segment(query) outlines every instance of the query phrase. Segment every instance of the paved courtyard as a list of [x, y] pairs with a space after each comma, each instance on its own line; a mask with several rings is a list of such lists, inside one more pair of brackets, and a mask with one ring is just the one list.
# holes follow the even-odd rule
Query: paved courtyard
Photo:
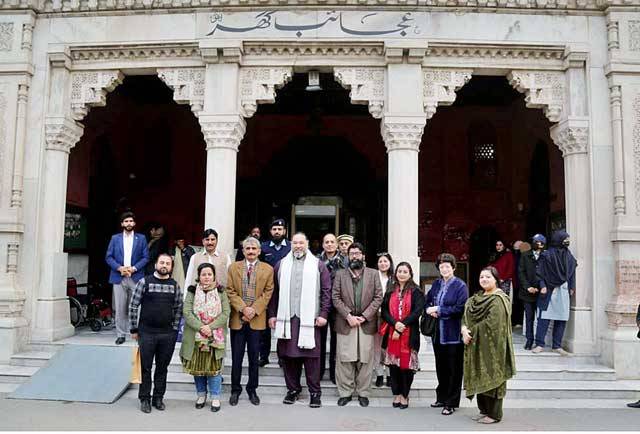
[[[275, 397], [262, 400], [268, 402], [256, 408], [243, 399], [237, 407], [224, 406], [218, 414], [210, 413], [207, 408], [196, 411], [192, 401], [183, 399], [166, 399], [167, 408], [165, 412], [154, 411], [149, 416], [138, 411], [138, 400], [127, 395], [112, 405], [45, 401], [27, 401], [6, 399], [6, 394], [0, 394], [0, 430], [231, 430], [355, 430], [419, 430], [423, 431], [442, 430], [518, 431], [599, 430], [622, 430], [637, 431], [640, 424], [640, 410], [626, 408], [623, 401], [602, 401], [603, 408], [534, 408], [539, 405], [548, 407], [550, 403], [531, 401], [531, 408], [514, 408], [527, 404], [520, 401], [511, 401], [510, 408], [506, 408], [503, 423], [486, 426], [475, 423], [470, 418], [476, 411], [471, 407], [464, 407], [451, 416], [441, 416], [438, 410], [427, 408], [425, 402], [403, 411], [389, 407], [360, 408], [355, 401], [342, 408], [335, 406], [333, 399], [320, 409], [310, 409], [302, 402], [290, 407], [276, 403]], [[572, 405], [570, 401], [562, 400], [559, 405], [563, 406]], [[595, 404], [586, 402], [584, 406]]]

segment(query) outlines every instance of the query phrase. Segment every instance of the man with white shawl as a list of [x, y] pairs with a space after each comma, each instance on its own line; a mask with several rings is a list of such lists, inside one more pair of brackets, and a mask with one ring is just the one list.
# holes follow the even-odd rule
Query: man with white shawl
[[292, 404], [298, 399], [302, 389], [300, 381], [303, 365], [305, 370], [306, 380], [310, 395], [310, 407], [316, 408], [321, 406], [320, 368], [320, 328], [326, 325], [331, 303], [331, 276], [324, 263], [320, 261], [308, 251], [309, 241], [304, 233], [296, 233], [291, 241], [293, 250], [274, 267], [275, 287], [268, 309], [270, 327], [275, 330], [275, 335], [278, 339], [277, 350], [283, 369], [288, 392], [283, 403]]

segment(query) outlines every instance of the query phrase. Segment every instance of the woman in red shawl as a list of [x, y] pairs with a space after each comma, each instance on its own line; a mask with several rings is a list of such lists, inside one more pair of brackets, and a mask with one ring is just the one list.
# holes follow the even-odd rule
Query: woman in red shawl
[[383, 337], [382, 342], [384, 364], [389, 367], [392, 391], [394, 396], [393, 407], [404, 409], [408, 408], [408, 397], [415, 372], [419, 369], [418, 353], [420, 344], [419, 319], [424, 307], [424, 295], [413, 279], [413, 272], [409, 263], [401, 262], [396, 268], [394, 277], [395, 283], [393, 290], [388, 290], [384, 297], [381, 312], [383, 322], [380, 328], [380, 333]]
[[504, 293], [510, 296], [512, 284], [515, 272], [515, 258], [512, 252], [508, 249], [506, 247], [502, 240], [496, 240], [496, 253], [492, 256], [491, 263], [488, 265], [495, 267], [500, 277], [501, 277], [500, 288]]

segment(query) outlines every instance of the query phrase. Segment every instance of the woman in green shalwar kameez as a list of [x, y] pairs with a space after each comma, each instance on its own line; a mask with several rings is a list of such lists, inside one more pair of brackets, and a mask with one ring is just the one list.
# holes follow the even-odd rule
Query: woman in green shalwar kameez
[[499, 289], [499, 278], [497, 270], [493, 267], [486, 267], [481, 271], [479, 282], [484, 291], [477, 293], [466, 302], [462, 325], [462, 333], [465, 346], [464, 361], [464, 384], [466, 395], [470, 400], [477, 394], [477, 403], [480, 413], [472, 418], [480, 423], [488, 424], [499, 422], [503, 417], [502, 408], [503, 399], [506, 394], [506, 383], [515, 373], [515, 358], [513, 349], [511, 323], [511, 302], [507, 295]]

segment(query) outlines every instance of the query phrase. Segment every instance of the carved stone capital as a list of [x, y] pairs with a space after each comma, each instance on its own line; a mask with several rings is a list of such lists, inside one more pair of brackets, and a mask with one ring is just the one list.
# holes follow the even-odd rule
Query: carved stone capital
[[275, 102], [276, 90], [282, 87], [292, 79], [292, 67], [242, 67], [240, 70], [240, 105], [242, 108], [244, 117], [250, 117], [254, 115], [257, 109], [257, 104], [271, 104]]
[[471, 78], [472, 74], [472, 70], [449, 69], [443, 69], [423, 68], [423, 102], [424, 108], [428, 120], [434, 115], [439, 105], [452, 105], [456, 98], [456, 91], [463, 87]]
[[205, 67], [197, 67], [195, 68], [160, 68], [157, 70], [159, 78], [169, 86], [173, 91], [174, 100], [179, 104], [190, 104], [193, 113], [197, 115], [203, 110], [204, 105], [205, 83]]
[[73, 120], [63, 117], [48, 117], [45, 121], [45, 149], [55, 151], [70, 153], [70, 151], [80, 139], [84, 130], [82, 126]]
[[377, 119], [381, 118], [384, 104], [385, 76], [385, 68], [379, 67], [336, 67], [334, 70], [334, 75], [337, 81], [345, 88], [350, 90], [350, 96], [352, 104], [359, 104], [368, 105], [369, 111], [373, 117]]
[[561, 151], [563, 158], [573, 154], [588, 153], [589, 147], [589, 121], [585, 118], [570, 118], [564, 120], [556, 125], [552, 126], [550, 130], [551, 138]]
[[514, 70], [507, 75], [509, 82], [517, 91], [525, 94], [525, 98], [526, 106], [530, 108], [542, 108], [547, 118], [552, 122], [558, 122], [562, 116], [564, 101], [565, 77], [564, 72], [554, 71], [528, 71]]
[[99, 106], [105, 106], [107, 93], [111, 91], [121, 83], [124, 77], [119, 70], [105, 70], [101, 71], [81, 71], [71, 73], [72, 90], [71, 91], [71, 107], [74, 119], [79, 121], [83, 119], [87, 114], [90, 107]]
[[382, 118], [381, 125], [381, 133], [388, 153], [398, 150], [408, 150], [418, 152], [420, 145], [424, 128], [426, 124], [426, 117], [422, 115], [400, 116], [386, 115]]
[[199, 120], [205, 141], [207, 150], [216, 149], [229, 149], [237, 152], [246, 131], [246, 122], [242, 116], [236, 115], [200, 115]]

